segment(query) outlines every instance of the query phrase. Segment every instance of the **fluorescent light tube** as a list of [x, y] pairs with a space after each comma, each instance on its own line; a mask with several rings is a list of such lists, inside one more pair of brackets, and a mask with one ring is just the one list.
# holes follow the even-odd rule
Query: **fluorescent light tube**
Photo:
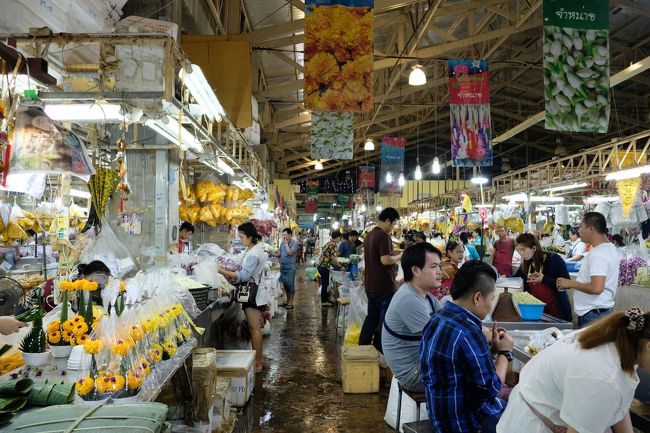
[[573, 184], [550, 188], [542, 190], [545, 192], [556, 192], [574, 189], [586, 187], [589, 185], [585, 182], [581, 183], [574, 182]]
[[[559, 196], [530, 196], [530, 202], [563, 202], [566, 198]], [[509, 201], [524, 202], [528, 202], [529, 198], [526, 194], [521, 193], [519, 194], [509, 195], [501, 197], [505, 200]]]
[[479, 185], [484, 185], [488, 183], [489, 181], [486, 177], [482, 176], [478, 176], [470, 179], [470, 181], [472, 184]]
[[118, 104], [94, 103], [92, 104], [49, 104], [45, 105], [44, 110], [49, 118], [56, 121], [94, 122], [103, 121], [120, 121], [124, 119], [124, 115], [121, 112], [121, 106]]
[[235, 174], [235, 173], [232, 167], [225, 162], [220, 158], [217, 161], [217, 168], [227, 174], [231, 175], [231, 176]]
[[[184, 127], [178, 127], [178, 121], [167, 116], [164, 116], [159, 119], [148, 119], [144, 124], [179, 146], [183, 150], [192, 149], [200, 153], [204, 151], [203, 145], [201, 143], [195, 136]], [[181, 137], [179, 140], [179, 132]]]
[[608, 174], [605, 178], [606, 181], [621, 180], [639, 177], [641, 175], [650, 173], [650, 165], [643, 165], [645, 166], [640, 166], [628, 169], [618, 171]]
[[[221, 122], [226, 115], [225, 111], [213, 90], [210, 86], [201, 69], [198, 65], [192, 64], [190, 69], [185, 71], [185, 84], [196, 101], [201, 107], [204, 113], [216, 121]], [[183, 80], [183, 69], [179, 73], [179, 78]]]

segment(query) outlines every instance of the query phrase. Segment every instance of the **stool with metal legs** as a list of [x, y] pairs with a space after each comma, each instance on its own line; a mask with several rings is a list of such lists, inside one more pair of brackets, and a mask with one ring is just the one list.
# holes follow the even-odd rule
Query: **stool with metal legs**
[[[339, 337], [339, 328], [343, 328], [345, 333], [346, 326], [346, 322], [348, 310], [350, 303], [350, 297], [341, 297], [336, 299], [337, 303], [335, 326], [336, 334], [335, 342], [337, 342]], [[342, 324], [341, 321], [341, 316], [342, 318]]]
[[404, 392], [408, 396], [415, 401], [416, 405], [416, 421], [420, 421], [420, 404], [426, 402], [426, 397], [424, 393], [410, 391], [402, 387], [402, 386], [398, 381], [398, 402], [397, 409], [396, 424], [395, 431], [398, 433], [400, 432], [401, 407], [402, 401], [402, 396]]

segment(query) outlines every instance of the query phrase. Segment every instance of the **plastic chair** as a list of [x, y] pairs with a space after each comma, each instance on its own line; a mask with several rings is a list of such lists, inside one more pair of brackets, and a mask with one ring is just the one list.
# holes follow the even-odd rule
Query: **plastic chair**
[[420, 421], [420, 404], [426, 402], [426, 397], [424, 393], [410, 391], [402, 387], [398, 380], [398, 400], [395, 432], [399, 433], [400, 431], [401, 406], [403, 393], [406, 393], [409, 397], [415, 401], [416, 405], [416, 421]]

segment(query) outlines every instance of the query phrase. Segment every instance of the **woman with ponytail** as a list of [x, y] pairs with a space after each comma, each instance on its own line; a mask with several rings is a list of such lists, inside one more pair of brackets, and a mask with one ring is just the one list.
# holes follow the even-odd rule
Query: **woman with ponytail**
[[520, 381], [510, 396], [508, 405], [497, 427], [497, 433], [601, 433], [610, 429], [614, 433], [633, 433], [629, 410], [639, 379], [636, 373], [636, 365], [650, 372], [650, 313], [643, 313], [637, 306], [624, 312], [614, 312], [583, 330], [570, 334], [538, 354], [521, 370]]

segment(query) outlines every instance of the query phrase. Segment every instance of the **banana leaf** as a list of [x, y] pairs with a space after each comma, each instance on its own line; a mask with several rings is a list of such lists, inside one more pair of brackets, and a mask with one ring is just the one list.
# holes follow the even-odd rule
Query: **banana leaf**
[[47, 383], [47, 381], [40, 381], [35, 383], [33, 388], [28, 397], [28, 403], [32, 406], [48, 406], [69, 404], [73, 401], [74, 395], [74, 384]]
[[0, 411], [12, 412], [16, 412], [20, 410], [25, 406], [27, 402], [27, 398], [23, 397], [10, 397], [6, 398], [0, 398]]
[[53, 406], [39, 409], [17, 416], [6, 431], [6, 433], [40, 433], [46, 430], [50, 433], [77, 432], [110, 433], [141, 433], [146, 431], [154, 433], [159, 433], [163, 431], [168, 410], [166, 405], [159, 403], [141, 403], [137, 404], [113, 405], [96, 406], [91, 408], [83, 405], [71, 405]]
[[0, 356], [4, 355], [4, 354], [12, 348], [12, 346], [8, 344], [6, 344], [1, 347], [3, 348], [0, 348]]
[[0, 411], [0, 425], [2, 425], [8, 423], [13, 418], [13, 414], [9, 412]]
[[0, 383], [0, 397], [23, 396], [29, 394], [32, 389], [34, 382], [30, 379], [24, 378], [26, 379], [12, 380]]

